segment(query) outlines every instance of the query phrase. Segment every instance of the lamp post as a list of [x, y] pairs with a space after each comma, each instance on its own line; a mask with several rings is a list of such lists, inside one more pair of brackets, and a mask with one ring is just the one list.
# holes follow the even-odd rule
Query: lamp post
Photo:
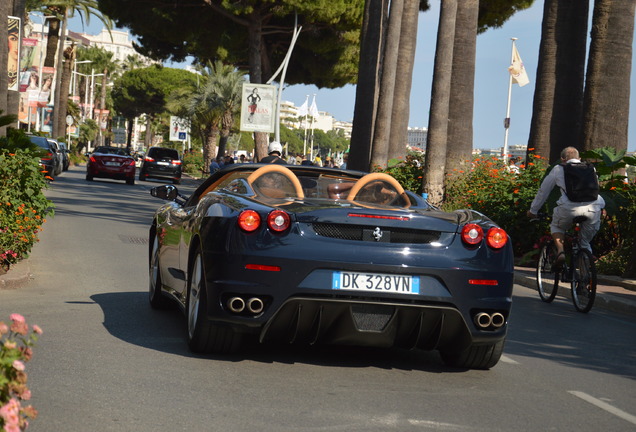
[[93, 61], [89, 60], [77, 61], [77, 59], [74, 63], [73, 74], [73, 97], [75, 97], [77, 92], [77, 77], [76, 79], [77, 71], [77, 64], [82, 64], [93, 63]]

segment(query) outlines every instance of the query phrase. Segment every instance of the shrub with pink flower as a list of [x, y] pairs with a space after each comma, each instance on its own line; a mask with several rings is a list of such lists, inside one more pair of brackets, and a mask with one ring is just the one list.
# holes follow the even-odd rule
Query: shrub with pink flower
[[26, 363], [32, 358], [32, 347], [42, 332], [40, 326], [34, 325], [30, 328], [22, 314], [10, 314], [11, 325], [6, 324], [0, 320], [0, 432], [22, 432], [28, 427], [28, 420], [37, 417], [37, 412], [31, 405], [23, 406], [22, 402], [31, 399], [31, 393], [27, 386]]

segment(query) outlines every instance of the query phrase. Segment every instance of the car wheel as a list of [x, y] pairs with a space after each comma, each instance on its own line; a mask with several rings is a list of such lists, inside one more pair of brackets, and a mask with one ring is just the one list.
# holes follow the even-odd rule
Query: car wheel
[[88, 174], [86, 176], [86, 180], [89, 181], [93, 181], [93, 176]]
[[129, 185], [133, 185], [135, 184], [135, 180], [134, 178], [130, 178], [126, 180], [126, 183]]
[[148, 176], [140, 172], [139, 175], [139, 180], [141, 181], [145, 181], [147, 177]]
[[473, 369], [489, 369], [497, 364], [503, 352], [505, 340], [500, 341], [492, 344], [478, 345], [472, 345], [467, 349], [463, 351], [442, 350], [440, 353], [443, 360], [446, 364], [453, 367]]
[[173, 179], [173, 184], [177, 185], [181, 184], [181, 180], [179, 179]]
[[188, 337], [188, 344], [191, 351], [198, 353], [212, 353], [225, 354], [236, 352], [240, 346], [240, 335], [231, 328], [211, 323], [207, 318], [207, 296], [202, 254], [199, 247], [193, 255], [190, 267], [186, 301], [186, 310]]
[[162, 294], [161, 290], [162, 284], [161, 280], [159, 256], [159, 240], [156, 236], [153, 240], [152, 247], [149, 259], [149, 297], [150, 305], [155, 309], [166, 309], [172, 306], [172, 302]]

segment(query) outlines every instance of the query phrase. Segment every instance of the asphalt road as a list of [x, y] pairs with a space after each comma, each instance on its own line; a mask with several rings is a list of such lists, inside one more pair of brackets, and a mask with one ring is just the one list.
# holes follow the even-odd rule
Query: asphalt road
[[[636, 319], [595, 309], [589, 314], [576, 313], [568, 299], [558, 299], [551, 305], [543, 304], [532, 290], [516, 285], [508, 340], [502, 361], [490, 371], [465, 371], [445, 367], [436, 353], [334, 347], [302, 348], [253, 345], [239, 355], [229, 357], [192, 355], [186, 347], [184, 319], [178, 311], [151, 311], [147, 299], [147, 231], [154, 209], [162, 203], [148, 194], [150, 187], [161, 182], [139, 182], [133, 186], [110, 180], [85, 181], [83, 168], [77, 167], [59, 177], [46, 193], [56, 204], [56, 216], [48, 219], [30, 260], [33, 278], [26, 287], [0, 291], [0, 319], [6, 321], [10, 313], [18, 312], [45, 330], [27, 367], [33, 404], [40, 413], [27, 430], [31, 432], [172, 431], [569, 431], [636, 431]], [[185, 193], [193, 187], [184, 184]]]

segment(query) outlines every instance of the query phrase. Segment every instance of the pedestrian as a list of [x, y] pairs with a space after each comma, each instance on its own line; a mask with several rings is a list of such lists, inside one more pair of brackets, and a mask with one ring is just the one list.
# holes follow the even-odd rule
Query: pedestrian
[[288, 164], [285, 160], [281, 158], [282, 152], [282, 147], [280, 143], [276, 141], [272, 141], [268, 147], [268, 155], [260, 160], [261, 163], [263, 163]]

